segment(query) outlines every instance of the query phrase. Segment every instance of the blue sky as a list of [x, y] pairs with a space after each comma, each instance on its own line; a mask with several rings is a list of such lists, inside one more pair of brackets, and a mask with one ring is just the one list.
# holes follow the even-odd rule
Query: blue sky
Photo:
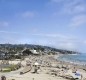
[[86, 35], [85, 37], [86, 31], [86, 0], [0, 0], [0, 43], [7, 43], [18, 44], [23, 43], [34, 44], [45, 45], [54, 47], [64, 49], [73, 50], [77, 51], [86, 52]]

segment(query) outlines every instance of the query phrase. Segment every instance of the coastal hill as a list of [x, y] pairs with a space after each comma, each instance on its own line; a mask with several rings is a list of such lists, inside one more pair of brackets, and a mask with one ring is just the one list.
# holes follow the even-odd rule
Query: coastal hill
[[58, 49], [46, 46], [39, 45], [27, 44], [0, 44], [0, 53], [3, 52], [8, 53], [8, 52], [12, 53], [16, 53], [21, 52], [27, 49], [32, 50], [36, 50], [38, 52], [43, 52], [47, 54], [48, 52], [48, 54], [51, 53], [55, 54], [59, 53], [64, 54], [77, 54], [79, 52], [67, 50]]

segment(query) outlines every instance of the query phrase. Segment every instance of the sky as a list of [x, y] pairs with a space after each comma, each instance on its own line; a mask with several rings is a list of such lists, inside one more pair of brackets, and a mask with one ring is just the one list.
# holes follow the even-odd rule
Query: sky
[[78, 51], [86, 53], [86, 26], [86, 0], [0, 0], [0, 43], [2, 44], [6, 43], [15, 44], [33, 44], [40, 45], [49, 46], [57, 48], [71, 50]]

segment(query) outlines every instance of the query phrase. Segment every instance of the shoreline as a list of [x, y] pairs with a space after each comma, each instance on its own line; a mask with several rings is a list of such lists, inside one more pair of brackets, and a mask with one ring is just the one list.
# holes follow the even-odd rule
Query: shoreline
[[[68, 64], [78, 66], [82, 66], [86, 67], [86, 65], [85, 65], [78, 63], [75, 62], [75, 63], [71, 61], [67, 61], [61, 60], [58, 59], [59, 58], [64, 55], [67, 55], [65, 54], [60, 54], [62, 55], [58, 55], [57, 59], [58, 62], [65, 63], [63, 64]], [[69, 55], [69, 54], [68, 53], [68, 55]], [[55, 59], [56, 59], [56, 58], [55, 57]]]
[[[71, 64], [80, 65], [80, 66], [86, 66], [86, 62], [85, 61], [73, 60], [73, 58], [72, 59], [69, 59], [67, 58], [67, 61], [66, 58], [64, 57], [65, 55], [70, 55], [69, 57], [71, 56], [79, 55], [79, 54], [64, 54], [59, 56], [59, 57], [57, 57], [57, 60], [59, 60], [59, 61], [67, 62], [67, 63], [71, 63]], [[63, 59], [62, 57], [64, 57], [65, 59]], [[62, 58], [61, 60], [60, 58]], [[68, 57], [68, 56], [67, 56]]]

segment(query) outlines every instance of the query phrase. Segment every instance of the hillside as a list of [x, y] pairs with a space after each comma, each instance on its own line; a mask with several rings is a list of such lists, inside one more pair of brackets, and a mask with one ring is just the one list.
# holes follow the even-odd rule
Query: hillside
[[39, 45], [27, 44], [13, 44], [15, 45], [11, 44], [0, 44], [0, 51], [7, 52], [18, 52], [24, 50], [25, 48], [28, 49], [33, 49], [38, 51], [39, 53], [39, 51], [44, 52], [58, 52], [62, 54], [75, 54], [79, 52], [67, 50], [58, 49], [46, 46]]

